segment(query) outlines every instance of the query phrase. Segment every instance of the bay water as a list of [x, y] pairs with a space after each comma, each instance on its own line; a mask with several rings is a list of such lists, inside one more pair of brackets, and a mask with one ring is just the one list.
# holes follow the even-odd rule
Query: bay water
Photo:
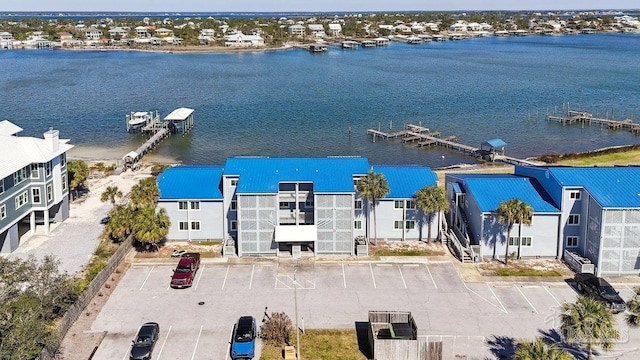
[[134, 111], [159, 111], [162, 118], [177, 107], [194, 108], [195, 127], [189, 135], [168, 137], [153, 154], [189, 164], [221, 164], [230, 156], [366, 156], [374, 164], [419, 164], [436, 167], [476, 161], [456, 152], [434, 148], [421, 149], [397, 142], [373, 141], [365, 132], [370, 128], [391, 131], [401, 130], [405, 123], [420, 124], [445, 136], [455, 135], [458, 142], [477, 147], [485, 140], [499, 137], [507, 143], [506, 154], [523, 158], [546, 154], [586, 151], [604, 147], [638, 143], [640, 138], [624, 130], [613, 131], [597, 126], [564, 126], [546, 121], [546, 114], [572, 109], [590, 112], [596, 116], [639, 121], [640, 109], [640, 34], [595, 34], [563, 36], [492, 37], [412, 45], [394, 42], [389, 47], [349, 50], [332, 47], [324, 54], [312, 54], [300, 49], [234, 53], [181, 53], [122, 51], [10, 50], [0, 52], [0, 119], [8, 119], [24, 129], [23, 135], [39, 136], [50, 127], [60, 130], [61, 137], [70, 139], [80, 153], [98, 152], [107, 158], [118, 159], [145, 141], [140, 134], [126, 134], [125, 115]]

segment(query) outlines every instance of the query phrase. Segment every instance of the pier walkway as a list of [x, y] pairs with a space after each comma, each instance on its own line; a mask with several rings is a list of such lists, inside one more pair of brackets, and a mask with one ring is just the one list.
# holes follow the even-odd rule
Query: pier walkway
[[405, 124], [402, 131], [387, 133], [380, 130], [372, 129], [367, 129], [367, 134], [372, 136], [373, 142], [377, 138], [388, 140], [401, 139], [403, 143], [417, 142], [417, 147], [422, 147], [434, 145], [460, 152], [473, 157], [485, 159], [489, 158], [493, 161], [498, 161], [514, 165], [521, 165], [534, 166], [541, 165], [541, 163], [512, 157], [499, 153], [485, 150], [456, 142], [456, 136], [440, 137], [440, 132], [435, 131], [433, 132], [427, 128], [420, 125], [409, 124]]
[[574, 123], [578, 123], [590, 125], [594, 124], [608, 127], [610, 130], [627, 129], [636, 135], [640, 134], [640, 124], [634, 122], [630, 119], [620, 120], [607, 119], [594, 117], [591, 113], [580, 111], [569, 110], [566, 116], [562, 116], [548, 115], [547, 117], [548, 121], [553, 121], [561, 123], [563, 125], [570, 125]]

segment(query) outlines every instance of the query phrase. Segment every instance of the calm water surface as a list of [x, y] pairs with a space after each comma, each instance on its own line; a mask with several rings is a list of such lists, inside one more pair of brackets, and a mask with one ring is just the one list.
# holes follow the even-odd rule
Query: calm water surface
[[395, 43], [385, 48], [348, 50], [331, 47], [327, 54], [314, 55], [302, 50], [233, 54], [197, 54], [40, 50], [0, 51], [0, 119], [8, 119], [25, 129], [24, 134], [38, 136], [50, 126], [61, 130], [61, 135], [80, 147], [113, 148], [114, 157], [120, 157], [143, 141], [142, 136], [126, 134], [124, 117], [128, 112], [158, 110], [163, 117], [176, 107], [195, 108], [196, 127], [190, 135], [168, 138], [156, 152], [160, 155], [173, 157], [186, 163], [221, 164], [228, 157], [241, 155], [300, 156], [359, 155], [368, 157], [372, 163], [415, 163], [435, 167], [473, 161], [468, 157], [440, 149], [419, 149], [397, 143], [373, 142], [365, 135], [368, 128], [399, 130], [404, 123], [418, 123], [447, 135], [456, 135], [459, 142], [478, 147], [483, 140], [499, 137], [508, 143], [507, 153], [519, 157], [590, 150], [607, 146], [637, 143], [640, 138], [624, 131], [611, 132], [599, 127], [563, 126], [545, 121], [547, 112], [560, 111], [567, 102], [571, 108], [617, 119], [633, 118], [637, 123], [640, 109], [640, 34], [598, 34], [572, 36], [487, 38], [413, 45]]

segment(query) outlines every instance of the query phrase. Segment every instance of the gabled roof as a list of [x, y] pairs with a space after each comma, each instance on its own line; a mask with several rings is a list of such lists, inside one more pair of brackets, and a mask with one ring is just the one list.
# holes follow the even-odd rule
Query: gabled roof
[[160, 193], [160, 200], [215, 200], [224, 199], [220, 189], [220, 183], [222, 176], [223, 168], [220, 166], [178, 166], [167, 169], [159, 175], [157, 180]]
[[[48, 139], [23, 136], [15, 136], [17, 129], [21, 129], [9, 121], [2, 121], [0, 125], [4, 130], [0, 130], [0, 154], [2, 154], [2, 161], [0, 161], [0, 180], [23, 168], [33, 163], [44, 163], [49, 161], [73, 148], [73, 145], [67, 144], [68, 140], [62, 139], [58, 139], [57, 149], [53, 151], [50, 147], [50, 143], [55, 139]], [[57, 133], [57, 130], [50, 130], [46, 133]]]
[[416, 192], [426, 186], [430, 186], [437, 185], [437, 176], [430, 168], [421, 166], [405, 166], [383, 165], [377, 165], [373, 167], [373, 172], [383, 174], [389, 185], [390, 192], [384, 197], [392, 199], [412, 198]]
[[471, 193], [476, 200], [481, 212], [495, 212], [501, 202], [516, 198], [529, 204], [535, 213], [560, 213], [559, 209], [553, 202], [550, 197], [544, 190], [540, 184], [534, 178], [524, 177], [508, 174], [465, 174], [456, 176], [464, 180], [463, 186], [467, 193]]
[[581, 187], [587, 190], [591, 195], [602, 207], [619, 208], [635, 208], [640, 207], [640, 167], [582, 167], [578, 168], [570, 167], [550, 167], [547, 171], [564, 187]]
[[260, 193], [271, 194], [278, 193], [280, 182], [306, 182], [313, 183], [315, 193], [355, 193], [353, 178], [354, 174], [363, 175], [370, 169], [367, 158], [353, 157], [301, 158], [235, 157], [227, 160], [224, 170], [225, 176], [234, 175], [240, 176], [236, 192], [248, 194]]

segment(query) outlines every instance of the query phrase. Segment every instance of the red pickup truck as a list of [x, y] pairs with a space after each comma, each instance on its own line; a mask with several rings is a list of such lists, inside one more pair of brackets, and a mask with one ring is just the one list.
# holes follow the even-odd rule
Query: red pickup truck
[[200, 259], [200, 253], [184, 253], [181, 257], [177, 266], [172, 276], [171, 283], [171, 288], [181, 288], [190, 287], [193, 283], [196, 273], [199, 267]]

